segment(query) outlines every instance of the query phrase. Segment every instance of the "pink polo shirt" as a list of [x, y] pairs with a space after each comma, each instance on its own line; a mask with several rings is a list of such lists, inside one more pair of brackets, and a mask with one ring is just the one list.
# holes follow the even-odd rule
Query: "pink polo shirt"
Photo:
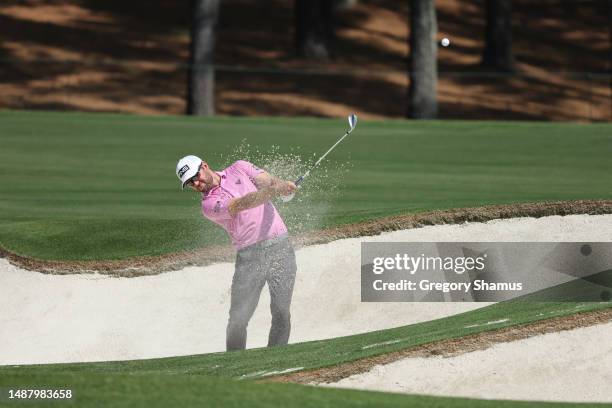
[[230, 216], [228, 208], [229, 204], [232, 199], [244, 196], [249, 193], [257, 191], [254, 181], [255, 177], [264, 171], [246, 161], [238, 161], [221, 171], [216, 173], [221, 177], [220, 185], [202, 194], [202, 212], [204, 216], [222, 227], [227, 231], [236, 250], [243, 248], [261, 241], [276, 237], [287, 233], [287, 229], [279, 213], [271, 202], [267, 202], [257, 207], [241, 211], [233, 217]]

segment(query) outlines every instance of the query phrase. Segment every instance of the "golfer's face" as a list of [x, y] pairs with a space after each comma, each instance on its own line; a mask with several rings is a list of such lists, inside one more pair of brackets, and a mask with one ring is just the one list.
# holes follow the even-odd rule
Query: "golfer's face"
[[206, 164], [202, 164], [199, 170], [197, 178], [190, 185], [191, 188], [199, 192], [205, 192], [209, 190], [213, 187], [213, 178], [211, 172]]

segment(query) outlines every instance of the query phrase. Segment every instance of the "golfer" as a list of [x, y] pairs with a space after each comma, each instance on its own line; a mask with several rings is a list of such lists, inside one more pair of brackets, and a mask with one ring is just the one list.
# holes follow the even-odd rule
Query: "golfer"
[[297, 187], [293, 182], [281, 180], [246, 161], [238, 161], [221, 171], [214, 171], [199, 157], [191, 155], [178, 160], [176, 173], [184, 188], [188, 186], [202, 194], [201, 206], [203, 215], [226, 230], [237, 253], [231, 292], [231, 302], [226, 337], [227, 351], [246, 349], [247, 326], [256, 308], [263, 287], [266, 282], [270, 290], [272, 322], [267, 346], [283, 345], [288, 343], [290, 332], [290, 306], [296, 271], [295, 254], [287, 234], [287, 229], [280, 215], [270, 200], [275, 197], [293, 194]]

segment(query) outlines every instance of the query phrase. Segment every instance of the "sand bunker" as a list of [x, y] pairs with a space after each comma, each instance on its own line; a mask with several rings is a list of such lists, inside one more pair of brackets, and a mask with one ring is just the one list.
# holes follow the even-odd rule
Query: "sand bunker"
[[576, 402], [612, 402], [612, 341], [612, 322], [568, 331], [546, 334], [514, 342], [498, 344], [490, 348], [452, 357], [407, 358], [385, 365], [376, 366], [367, 373], [351, 376], [328, 386], [395, 392], [493, 399], [538, 400]]
[[[160, 275], [131, 278], [117, 278], [96, 274], [72, 275], [49, 275], [21, 270], [0, 258], [0, 361], [0, 365], [135, 359], [224, 351], [226, 322], [229, 308], [229, 293], [233, 271], [233, 263], [221, 263], [205, 267], [191, 267]], [[369, 241], [611, 241], [612, 215], [574, 215], [562, 217], [527, 218], [456, 225], [443, 225], [386, 233], [379, 236], [338, 240], [327, 244], [308, 246], [297, 251], [298, 272], [292, 308], [293, 329], [290, 342], [297, 342], [334, 337], [394, 327], [437, 318], [481, 307], [487, 303], [360, 303], [360, 242]], [[266, 345], [270, 320], [268, 306], [269, 296], [265, 287], [258, 308], [249, 326], [248, 348]]]

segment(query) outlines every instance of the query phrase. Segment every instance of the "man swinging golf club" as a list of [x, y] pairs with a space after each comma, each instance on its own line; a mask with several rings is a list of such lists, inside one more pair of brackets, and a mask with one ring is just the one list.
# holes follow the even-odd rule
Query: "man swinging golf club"
[[231, 292], [231, 303], [227, 328], [226, 347], [228, 351], [246, 349], [247, 326], [256, 308], [263, 287], [266, 282], [270, 290], [272, 322], [267, 346], [286, 345], [290, 334], [290, 306], [297, 268], [294, 251], [287, 235], [287, 229], [280, 215], [270, 200], [275, 197], [293, 194], [297, 187], [293, 182], [281, 180], [245, 161], [238, 161], [221, 171], [214, 171], [199, 157], [191, 155], [181, 158], [176, 167], [176, 173], [184, 188], [188, 186], [202, 194], [201, 206], [203, 215], [226, 230], [237, 253]]

